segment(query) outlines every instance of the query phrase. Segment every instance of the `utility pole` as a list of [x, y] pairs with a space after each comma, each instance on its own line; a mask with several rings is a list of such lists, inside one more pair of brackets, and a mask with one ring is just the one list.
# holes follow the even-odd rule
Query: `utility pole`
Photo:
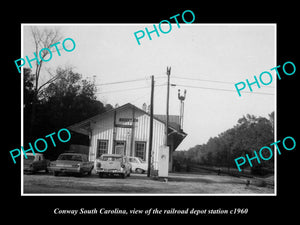
[[167, 97], [166, 114], [166, 119], [165, 136], [165, 145], [168, 146], [168, 135], [169, 119], [169, 95], [170, 83], [170, 79], [171, 67], [167, 67], [167, 73], [166, 73], [168, 77], [167, 82]]
[[147, 177], [150, 177], [151, 163], [152, 148], [153, 136], [153, 118], [154, 100], [154, 77], [152, 74], [151, 79], [151, 91], [150, 108], [150, 123], [149, 140], [148, 158], [148, 164]]

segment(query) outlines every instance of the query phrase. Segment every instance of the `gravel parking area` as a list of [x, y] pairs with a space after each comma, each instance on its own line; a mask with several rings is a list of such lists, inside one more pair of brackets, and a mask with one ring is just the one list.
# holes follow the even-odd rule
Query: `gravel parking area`
[[39, 173], [30, 175], [28, 174], [24, 175], [23, 179], [24, 183], [24, 194], [32, 193], [47, 194], [53, 193], [58, 194], [62, 193], [75, 194], [77, 193], [84, 194], [164, 194], [247, 194], [251, 193], [264, 194], [270, 194], [274, 193], [274, 187], [267, 185], [258, 185], [261, 183], [256, 181], [258, 180], [251, 179], [249, 185], [247, 185], [247, 178], [240, 178], [228, 176], [221, 176], [209, 174], [204, 175], [194, 174], [171, 173], [167, 181], [163, 179], [156, 180], [152, 178], [151, 179], [143, 174], [131, 174], [131, 176], [124, 179], [117, 177], [100, 178], [96, 175], [79, 177], [66, 175], [54, 176], [50, 174]]

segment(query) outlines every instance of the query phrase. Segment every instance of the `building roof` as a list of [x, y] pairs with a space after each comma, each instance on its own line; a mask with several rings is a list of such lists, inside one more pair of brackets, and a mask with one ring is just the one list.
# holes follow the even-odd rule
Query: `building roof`
[[[178, 130], [182, 129], [181, 128], [180, 123], [180, 116], [176, 115], [169, 115], [169, 125], [177, 129]], [[166, 115], [155, 114], [154, 117], [164, 122], [165, 123], [166, 123], [167, 117]]]
[[[85, 120], [67, 127], [69, 129], [76, 132], [87, 135], [90, 128], [90, 123], [97, 120], [106, 115], [115, 112], [113, 111], [118, 111], [122, 110], [126, 108], [133, 108], [149, 116], [151, 115], [147, 112], [141, 109], [130, 103], [128, 103], [116, 108], [112, 109], [108, 111], [97, 115]], [[180, 120], [179, 116], [175, 115], [169, 115], [169, 128], [171, 132], [175, 132], [183, 136], [186, 136], [187, 134], [181, 130], [180, 125]], [[153, 118], [158, 121], [162, 123], [166, 123], [166, 115], [154, 115]]]

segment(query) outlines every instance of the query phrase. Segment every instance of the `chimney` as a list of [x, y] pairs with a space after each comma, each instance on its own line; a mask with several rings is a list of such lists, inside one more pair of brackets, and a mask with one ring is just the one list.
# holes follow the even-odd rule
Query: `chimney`
[[146, 103], [143, 103], [142, 108], [143, 111], [147, 111], [147, 107]]

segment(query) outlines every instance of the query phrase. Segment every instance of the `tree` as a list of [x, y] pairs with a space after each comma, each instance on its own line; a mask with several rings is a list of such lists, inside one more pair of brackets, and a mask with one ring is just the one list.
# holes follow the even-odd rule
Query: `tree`
[[[27, 132], [29, 125], [31, 108], [32, 104], [32, 99], [28, 97], [24, 102], [26, 113], [24, 117], [25, 127], [25, 139], [27, 143], [37, 138], [41, 137], [57, 131], [62, 128], [65, 128], [71, 125], [111, 109], [111, 105], [105, 105], [96, 99], [96, 88], [95, 83], [82, 78], [82, 75], [74, 71], [72, 67], [58, 67], [52, 74], [58, 78], [46, 87], [42, 91], [36, 104], [36, 109], [35, 126], [30, 137]], [[45, 152], [46, 158], [54, 159], [62, 152], [68, 149], [69, 146], [57, 144], [57, 147], [53, 148], [49, 146], [49, 150]], [[79, 144], [88, 145], [88, 138], [78, 134], [72, 133], [72, 142], [68, 142], [67, 145], [72, 144]], [[32, 89], [34, 80], [31, 73], [30, 75], [30, 70], [26, 70], [25, 81], [25, 91], [29, 93], [24, 96], [29, 96], [30, 90]]]
[[42, 97], [44, 104], [44, 109], [43, 116], [46, 123], [47, 121], [49, 127], [65, 127], [75, 123], [91, 117], [97, 114], [105, 112], [107, 110], [104, 104], [96, 99], [95, 92], [96, 94], [96, 88], [94, 83], [85, 79], [82, 79], [82, 75], [73, 71], [73, 68], [69, 67], [65, 68], [58, 67], [54, 75], [60, 77], [50, 84], [43, 90]]
[[[221, 166], [219, 167], [227, 166], [229, 172], [229, 167], [236, 167], [234, 160], [236, 158], [247, 154], [252, 158], [254, 150], [258, 150], [264, 146], [268, 146], [274, 142], [274, 111], [269, 115], [269, 119], [248, 114], [239, 119], [237, 125], [223, 132], [216, 137], [210, 138], [206, 144], [196, 146], [189, 149], [185, 154], [192, 162], [210, 166]], [[274, 165], [274, 160], [267, 160], [269, 161], [264, 161], [260, 164], [252, 162], [254, 165], [251, 169], [253, 173], [258, 173], [262, 174], [263, 168], [264, 167], [272, 169]]]
[[274, 111], [270, 114], [269, 115], [269, 120], [271, 125], [274, 131], [274, 121], [275, 117], [274, 119], [275, 114], [274, 116]]
[[23, 109], [24, 115], [23, 113], [24, 119], [24, 132], [25, 136], [29, 136], [31, 124], [30, 125], [31, 117], [34, 92], [34, 86], [33, 84], [34, 80], [34, 76], [32, 73], [31, 69], [25, 68], [24, 69], [24, 86], [23, 105]]
[[25, 68], [24, 69], [24, 97], [23, 101], [24, 103], [23, 107], [26, 108], [27, 108], [32, 104], [34, 92], [34, 87], [33, 85], [34, 77], [31, 71], [31, 69]]
[[[40, 51], [44, 48], [52, 49], [50, 50], [55, 53], [55, 49], [51, 48], [50, 46], [58, 42], [62, 39], [62, 37], [60, 33], [57, 29], [51, 29], [47, 28], [42, 30], [36, 27], [31, 27], [31, 32], [35, 46], [35, 52], [37, 56], [39, 55]], [[41, 60], [36, 60], [35, 67], [35, 72], [33, 75], [34, 82], [33, 85], [32, 108], [31, 115], [29, 130], [30, 135], [32, 135], [32, 131], [34, 128], [35, 124], [36, 112], [36, 108], [38, 101], [38, 99], [39, 95], [44, 87], [58, 79], [58, 76], [50, 76], [50, 77], [47, 81], [42, 84], [40, 84], [40, 79], [41, 69], [43, 65], [43, 61], [40, 59]], [[48, 51], [42, 51], [41, 56], [44, 59], [49, 53]]]

